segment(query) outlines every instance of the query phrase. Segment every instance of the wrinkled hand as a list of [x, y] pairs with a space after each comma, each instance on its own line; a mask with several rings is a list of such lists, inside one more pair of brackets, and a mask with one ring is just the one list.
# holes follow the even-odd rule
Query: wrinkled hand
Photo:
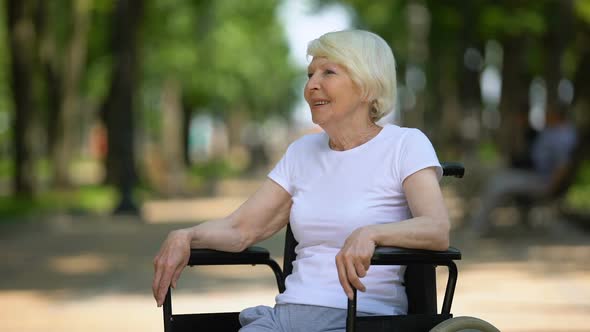
[[366, 276], [368, 270], [369, 270], [371, 258], [374, 252], [376, 244], [372, 238], [372, 232], [367, 228], [363, 227], [355, 230], [346, 240], [341, 250], [336, 256], [336, 264], [338, 272], [338, 277], [344, 291], [351, 300], [353, 296], [352, 287], [364, 292], [366, 289], [360, 279]]
[[159, 308], [163, 303], [169, 286], [175, 287], [182, 271], [187, 264], [190, 257], [190, 234], [185, 230], [178, 230], [170, 233], [162, 245], [160, 250], [154, 259], [154, 277], [152, 287], [154, 297]]

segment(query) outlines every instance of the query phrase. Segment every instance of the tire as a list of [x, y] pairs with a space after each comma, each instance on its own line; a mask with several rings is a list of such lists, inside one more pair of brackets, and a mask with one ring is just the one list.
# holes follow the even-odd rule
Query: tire
[[469, 330], [483, 332], [501, 332], [495, 327], [486, 321], [473, 317], [464, 316], [462, 317], [457, 317], [449, 319], [440, 323], [429, 331], [432, 332], [456, 332], [464, 330]]

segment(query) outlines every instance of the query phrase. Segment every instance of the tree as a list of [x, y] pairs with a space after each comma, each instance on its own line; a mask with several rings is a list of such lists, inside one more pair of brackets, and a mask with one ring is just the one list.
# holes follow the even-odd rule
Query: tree
[[[281, 27], [274, 14], [280, 1], [259, 0], [246, 2], [220, 0], [216, 1], [154, 1], [147, 4], [145, 34], [151, 37], [145, 40], [145, 64], [143, 97], [151, 101], [146, 106], [150, 127], [149, 137], [155, 138], [162, 162], [166, 167], [169, 182], [177, 182], [181, 178], [187, 159], [188, 125], [191, 117], [197, 112], [206, 112], [229, 125], [230, 144], [241, 145], [241, 127], [250, 120], [261, 121], [271, 115], [287, 117], [294, 97], [293, 82], [298, 74], [293, 64], [289, 62], [288, 46]], [[184, 190], [173, 184], [165, 186], [170, 194]], [[154, 102], [153, 94], [159, 96], [159, 102]]]
[[113, 213], [137, 213], [137, 207], [133, 200], [132, 193], [134, 187], [138, 180], [134, 145], [135, 129], [134, 113], [136, 105], [136, 95], [139, 72], [139, 33], [143, 14], [144, 0], [117, 0], [112, 20], [111, 41], [111, 50], [113, 57], [113, 62], [110, 89], [102, 107], [102, 114], [108, 137], [108, 151], [106, 163], [107, 181], [115, 185], [120, 195], [120, 200]]
[[[8, 24], [5, 24], [6, 20], [6, 12], [7, 6], [0, 6], [0, 89], [0, 163], [7, 164], [7, 161], [11, 160], [10, 154], [11, 138], [11, 127], [10, 120], [12, 113], [12, 99], [10, 93], [10, 74], [9, 76], [10, 69], [9, 62], [10, 58], [9, 43], [7, 33]], [[8, 187], [12, 187], [11, 183]]]
[[33, 86], [34, 74], [33, 70], [36, 66], [36, 39], [33, 15], [35, 10], [36, 1], [7, 0], [8, 29], [11, 60], [11, 73], [12, 93], [15, 107], [13, 133], [14, 174], [13, 183], [13, 192], [18, 195], [22, 195], [30, 197], [33, 195], [33, 168], [31, 155], [30, 126], [36, 99]]
[[[80, 103], [80, 84], [84, 73], [90, 24], [90, 12], [92, 4], [92, 0], [79, 0], [71, 3], [72, 16], [72, 27], [67, 45], [62, 68], [61, 79], [56, 80], [61, 83], [59, 91], [52, 93], [61, 93], [57, 126], [54, 143], [55, 151], [53, 151], [55, 176], [55, 183], [61, 186], [70, 186], [69, 167], [76, 137], [76, 130], [79, 125]], [[48, 80], [54, 75], [48, 63], [46, 71]], [[52, 87], [49, 81], [47, 86]]]
[[590, 70], [590, 3], [581, 1], [577, 1], [574, 6], [574, 17], [573, 22], [576, 32], [573, 41], [573, 49], [577, 59], [573, 61], [574, 65], [570, 65], [570, 69], [573, 73], [573, 81], [575, 89], [575, 93], [573, 103], [573, 108], [578, 126], [579, 130], [579, 139], [582, 146], [580, 150], [585, 158], [590, 157], [590, 80], [587, 74]]

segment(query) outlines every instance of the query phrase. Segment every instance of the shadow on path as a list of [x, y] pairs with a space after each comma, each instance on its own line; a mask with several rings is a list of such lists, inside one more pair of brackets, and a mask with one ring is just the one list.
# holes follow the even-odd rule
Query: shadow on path
[[[141, 220], [134, 218], [112, 218], [59, 216], [37, 221], [12, 222], [0, 225], [0, 250], [3, 258], [0, 267], [0, 291], [13, 290], [25, 290], [42, 291], [46, 296], [71, 297], [89, 297], [106, 293], [151, 294], [151, 287], [153, 267], [152, 260], [160, 245], [170, 230], [187, 227], [187, 223], [155, 224], [144, 224]], [[220, 268], [218, 267], [205, 267], [198, 269], [187, 269], [179, 283], [184, 287], [196, 289], [228, 289], [243, 287], [243, 280], [263, 284], [274, 281], [272, 273], [266, 273], [266, 267], [244, 267]], [[263, 243], [276, 257], [281, 254], [284, 233], [280, 232]]]
[[[135, 218], [53, 216], [43, 220], [6, 223], [0, 226], [0, 250], [3, 258], [0, 267], [0, 290], [30, 290], [44, 292], [46, 296], [87, 297], [108, 293], [147, 294], [151, 292], [152, 270], [152, 259], [169, 230], [188, 226], [184, 223], [146, 224]], [[459, 263], [460, 271], [476, 270], [480, 264], [506, 263], [535, 263], [532, 273], [564, 271], [589, 271], [590, 267], [586, 264], [590, 259], [590, 236], [565, 222], [560, 221], [532, 230], [527, 230], [516, 226], [497, 231], [492, 238], [476, 239], [461, 231], [453, 232], [452, 245], [461, 249], [464, 259]], [[180, 285], [183, 289], [200, 289], [204, 291], [227, 290], [244, 288], [245, 281], [254, 286], [274, 285], [273, 275], [267, 267], [204, 267], [187, 269], [181, 278]], [[274, 258], [282, 264], [283, 231], [260, 244], [269, 249]]]

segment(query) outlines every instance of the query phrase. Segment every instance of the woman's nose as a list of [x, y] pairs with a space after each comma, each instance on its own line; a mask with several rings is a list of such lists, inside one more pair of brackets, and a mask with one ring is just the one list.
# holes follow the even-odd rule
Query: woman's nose
[[308, 80], [306, 84], [306, 88], [307, 90], [311, 90], [318, 89], [319, 87], [319, 81], [316, 75], [312, 75]]

